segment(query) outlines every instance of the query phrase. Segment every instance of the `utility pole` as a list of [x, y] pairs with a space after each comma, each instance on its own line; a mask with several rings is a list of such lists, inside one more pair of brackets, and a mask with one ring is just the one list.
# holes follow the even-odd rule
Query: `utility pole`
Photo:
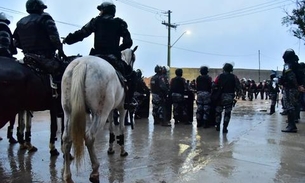
[[168, 45], [167, 61], [167, 66], [170, 67], [171, 65], [171, 28], [175, 28], [178, 26], [174, 24], [171, 24], [171, 13], [173, 13], [169, 10], [167, 11], [168, 17], [168, 22], [167, 24], [164, 20], [162, 23], [164, 25], [168, 27], [168, 43], [167, 47]]
[[258, 72], [259, 78], [259, 83], [260, 81], [260, 50], [258, 50], [258, 56], [259, 68]]

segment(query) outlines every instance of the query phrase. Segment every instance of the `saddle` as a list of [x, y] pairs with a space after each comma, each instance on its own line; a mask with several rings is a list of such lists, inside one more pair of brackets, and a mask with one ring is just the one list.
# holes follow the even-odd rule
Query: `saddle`
[[59, 60], [56, 60], [56, 58], [52, 59], [46, 58], [44, 56], [35, 54], [25, 54], [24, 60], [24, 64], [26, 65], [30, 68], [36, 73], [39, 74], [40, 77], [49, 76], [50, 84], [50, 86], [52, 90], [52, 97], [57, 98], [59, 95], [57, 90], [58, 88], [58, 83], [59, 85], [61, 81], [58, 81], [54, 82], [54, 79], [52, 75], [53, 75], [57, 74], [60, 67], [60, 65]]
[[24, 63], [32, 69], [39, 73], [52, 74], [56, 73], [60, 67], [60, 65], [59, 60], [56, 60], [56, 58], [45, 58], [44, 56], [35, 54], [25, 54], [24, 61]]
[[119, 64], [117, 58], [113, 55], [102, 55], [98, 54], [100, 55], [94, 55], [97, 56], [105, 60], [111, 64], [114, 68], [116, 71], [116, 73], [118, 77], [120, 82], [124, 88], [126, 92], [127, 79], [124, 76], [121, 71], [124, 70], [124, 66], [119, 66]]

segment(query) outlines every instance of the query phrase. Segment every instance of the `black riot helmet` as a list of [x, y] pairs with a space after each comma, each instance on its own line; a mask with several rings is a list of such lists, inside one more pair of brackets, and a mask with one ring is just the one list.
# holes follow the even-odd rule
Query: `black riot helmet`
[[183, 74], [183, 70], [179, 68], [175, 70], [175, 72], [176, 76], [180, 76], [180, 78]]
[[229, 63], [225, 63], [223, 67], [223, 70], [226, 72], [232, 72], [233, 70], [233, 65]]
[[202, 75], [206, 75], [209, 71], [208, 72], [208, 67], [204, 66], [201, 66], [200, 69], [200, 74]]
[[156, 73], [158, 74], [162, 72], [162, 67], [158, 65], [157, 64], [154, 70], [155, 72]]
[[27, 0], [26, 5], [26, 11], [31, 14], [32, 13], [42, 13], [45, 8], [46, 10], [47, 6], [40, 0]]
[[116, 7], [113, 3], [109, 2], [103, 2], [102, 4], [97, 6], [97, 8], [99, 11], [103, 11], [103, 15], [107, 15], [105, 14], [115, 16], [116, 11]]
[[3, 22], [7, 24], [8, 26], [10, 23], [10, 22], [7, 18], [5, 14], [2, 12], [0, 14], [0, 22]]
[[297, 55], [295, 53], [293, 49], [287, 49], [284, 53], [282, 57], [283, 58], [285, 63], [295, 63], [299, 61], [299, 59]]
[[142, 76], [142, 71], [139, 69], [137, 69], [136, 72], [138, 78], [141, 78]]

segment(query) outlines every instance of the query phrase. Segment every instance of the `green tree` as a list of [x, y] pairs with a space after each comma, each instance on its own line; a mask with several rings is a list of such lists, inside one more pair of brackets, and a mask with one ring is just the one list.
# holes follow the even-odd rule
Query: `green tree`
[[294, 36], [305, 41], [305, 4], [305, 0], [301, 0], [296, 2], [296, 8], [291, 11], [293, 12], [290, 13], [286, 11], [286, 16], [282, 18], [282, 25], [287, 25], [285, 26], [290, 27], [290, 31], [293, 33], [293, 37]]

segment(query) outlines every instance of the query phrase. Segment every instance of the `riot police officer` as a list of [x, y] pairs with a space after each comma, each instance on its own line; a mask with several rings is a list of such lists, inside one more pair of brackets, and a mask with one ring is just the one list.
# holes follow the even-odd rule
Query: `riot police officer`
[[280, 91], [279, 88], [278, 82], [278, 78], [276, 78], [276, 72], [275, 74], [274, 72], [270, 74], [270, 82], [268, 88], [269, 86], [269, 97], [271, 101], [270, 112], [269, 114], [272, 115], [274, 112], [275, 114], [275, 106], [278, 99], [278, 95]]
[[197, 127], [205, 126], [203, 127], [205, 128], [209, 127], [209, 119], [211, 103], [211, 95], [212, 79], [208, 74], [208, 67], [204, 66], [203, 65], [200, 69], [200, 74], [196, 79], [197, 100], [197, 109], [196, 113], [197, 123]]
[[186, 83], [185, 78], [181, 77], [183, 76], [183, 70], [179, 68], [175, 70], [176, 77], [172, 78], [170, 82], [170, 93], [173, 105], [173, 117], [175, 121], [175, 124], [178, 124], [179, 122], [183, 122], [187, 124], [188, 124], [187, 117], [186, 108], [184, 99], [184, 95]]
[[[128, 88], [127, 93], [125, 100], [125, 108], [134, 107], [132, 103], [132, 98], [134, 93], [135, 87], [134, 82], [135, 84], [135, 73], [130, 66], [128, 66], [125, 62], [121, 60], [121, 51], [131, 47], [133, 43], [128, 27], [127, 23], [122, 19], [115, 16], [116, 10], [116, 6], [111, 2], [104, 2], [96, 8], [101, 12], [97, 17], [93, 18], [85, 25], [81, 29], [76, 31], [73, 33], [69, 33], [64, 40], [63, 43], [72, 44], [82, 40], [90, 35], [94, 32], [94, 48], [91, 49], [90, 54], [91, 55], [99, 56], [107, 60], [116, 70], [120, 71], [124, 77], [127, 81]], [[120, 40], [122, 37], [122, 44], [120, 44]], [[132, 72], [134, 74], [129, 74]]]
[[8, 26], [10, 23], [6, 16], [2, 11], [0, 14], [0, 56], [11, 57], [16, 54], [17, 54], [17, 50], [13, 43], [13, 38], [12, 33], [9, 27]]
[[303, 86], [302, 86], [304, 81], [303, 80], [304, 75], [300, 71], [298, 66], [298, 62], [299, 58], [298, 57], [295, 53], [293, 49], [287, 49], [284, 53], [282, 57], [284, 61], [284, 66], [282, 79], [281, 84], [283, 85], [284, 89], [284, 94], [285, 96], [283, 97], [287, 112], [288, 122], [288, 126], [281, 132], [297, 132], [297, 128], [295, 122], [297, 116], [296, 115], [296, 111], [298, 103], [298, 99], [299, 91], [297, 90], [304, 90]]
[[16, 46], [22, 50], [26, 54], [35, 54], [45, 57], [43, 58], [53, 59], [55, 55], [57, 49], [59, 57], [65, 58], [66, 56], [64, 53], [63, 48], [55, 22], [52, 17], [47, 13], [43, 11], [48, 7], [40, 0], [27, 0], [26, 5], [26, 11], [30, 14], [17, 22], [17, 26], [15, 30], [13, 35], [16, 41]]
[[165, 80], [162, 73], [162, 67], [157, 65], [154, 70], [155, 70], [155, 75], [151, 78], [150, 83], [150, 87], [152, 95], [153, 112], [152, 110], [152, 112], [154, 120], [154, 124], [160, 124], [160, 122], [162, 126], [170, 126], [171, 124], [166, 121], [165, 116], [165, 104], [166, 98], [168, 94], [168, 89], [169, 89]]
[[228, 130], [227, 128], [231, 117], [231, 113], [234, 103], [235, 92], [240, 90], [240, 84], [239, 80], [236, 75], [233, 74], [233, 65], [229, 63], [225, 63], [223, 67], [223, 73], [217, 76], [214, 82], [218, 87], [221, 91], [221, 95], [219, 100], [216, 105], [216, 131], [220, 131], [220, 125], [222, 118], [222, 112], [224, 108], [224, 112], [223, 128], [222, 132], [227, 134]]

